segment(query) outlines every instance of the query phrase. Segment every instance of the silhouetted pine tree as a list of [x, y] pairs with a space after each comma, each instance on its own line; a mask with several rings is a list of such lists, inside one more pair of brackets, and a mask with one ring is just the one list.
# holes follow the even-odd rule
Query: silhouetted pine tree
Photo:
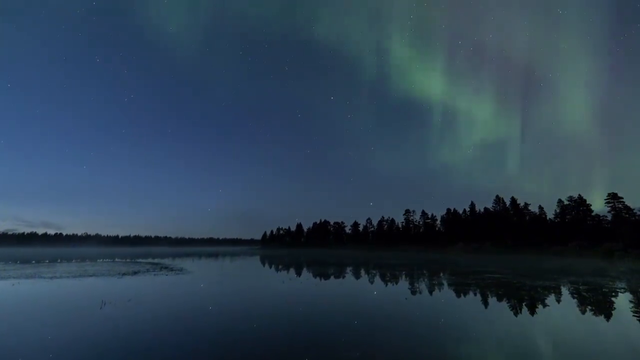
[[375, 223], [368, 217], [363, 224], [355, 221], [348, 226], [342, 221], [319, 220], [305, 230], [301, 223], [296, 224], [295, 230], [280, 227], [263, 235], [261, 244], [267, 245], [320, 247], [327, 246], [392, 246], [441, 247], [463, 245], [481, 246], [489, 244], [495, 247], [524, 248], [545, 248], [571, 245], [576, 248], [592, 248], [615, 243], [615, 251], [640, 250], [640, 215], [618, 194], [613, 192], [606, 195], [605, 203], [609, 216], [595, 213], [590, 203], [580, 193], [558, 200], [551, 218], [540, 204], [534, 211], [531, 204], [512, 196], [507, 199], [497, 194], [490, 205], [480, 210], [475, 202], [471, 201], [466, 209], [449, 208], [440, 216], [422, 210], [418, 215], [415, 210], [406, 208], [399, 223], [395, 218], [382, 216]]

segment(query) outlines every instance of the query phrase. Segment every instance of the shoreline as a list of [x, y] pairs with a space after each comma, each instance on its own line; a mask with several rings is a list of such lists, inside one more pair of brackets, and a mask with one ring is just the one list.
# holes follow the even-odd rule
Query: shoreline
[[538, 256], [543, 257], [609, 260], [622, 260], [635, 261], [640, 260], [640, 251], [622, 248], [614, 244], [606, 244], [601, 247], [595, 248], [581, 248], [577, 246], [554, 247], [548, 248], [502, 248], [489, 245], [477, 246], [459, 245], [451, 247], [437, 247], [401, 246], [392, 247], [378, 246], [333, 246], [329, 247], [293, 246], [263, 246], [259, 249], [265, 251], [274, 250], [309, 251], [349, 252], [384, 254], [405, 254], [409, 253], [425, 255], [424, 254], [449, 256], [470, 255], [509, 256]]

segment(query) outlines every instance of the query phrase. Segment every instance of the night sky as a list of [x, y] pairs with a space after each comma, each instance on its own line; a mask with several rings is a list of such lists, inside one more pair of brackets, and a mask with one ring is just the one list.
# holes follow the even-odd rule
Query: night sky
[[448, 206], [464, 207], [472, 200], [484, 207], [496, 193], [552, 208], [557, 198], [582, 192], [598, 210], [607, 191], [619, 191], [631, 204], [640, 204], [640, 2], [636, 0], [441, 0], [417, 2], [404, 0], [122, 0], [83, 1], [27, 0], [0, 2], [0, 229], [103, 233], [259, 237], [264, 229], [327, 218], [349, 222], [384, 215], [399, 217], [406, 207], [441, 213]]

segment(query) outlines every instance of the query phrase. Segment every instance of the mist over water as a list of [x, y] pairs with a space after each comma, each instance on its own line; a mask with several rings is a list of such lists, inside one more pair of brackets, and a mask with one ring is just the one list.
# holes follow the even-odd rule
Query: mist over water
[[[3, 359], [142, 359], [450, 359], [640, 359], [640, 285], [637, 268], [632, 264], [562, 258], [489, 256], [441, 256], [400, 253], [364, 253], [340, 251], [233, 249], [145, 249], [3, 249], [0, 256], [0, 308], [3, 314], [0, 324], [0, 353]], [[65, 269], [75, 268], [76, 276], [51, 276]], [[29, 269], [10, 276], [17, 266]], [[38, 277], [24, 277], [27, 270]], [[134, 268], [148, 271], [122, 272]]]

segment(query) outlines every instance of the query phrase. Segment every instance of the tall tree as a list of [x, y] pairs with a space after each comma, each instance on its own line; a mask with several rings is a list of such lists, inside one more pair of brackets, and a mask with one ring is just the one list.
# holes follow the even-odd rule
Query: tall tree
[[627, 204], [624, 198], [615, 192], [611, 192], [606, 195], [604, 203], [608, 213], [609, 213], [612, 224], [625, 223], [635, 219], [637, 215], [632, 207]]
[[359, 222], [358, 221], [354, 221], [349, 227], [349, 238], [352, 243], [357, 244], [361, 242], [362, 237], [361, 230], [361, 226]]

